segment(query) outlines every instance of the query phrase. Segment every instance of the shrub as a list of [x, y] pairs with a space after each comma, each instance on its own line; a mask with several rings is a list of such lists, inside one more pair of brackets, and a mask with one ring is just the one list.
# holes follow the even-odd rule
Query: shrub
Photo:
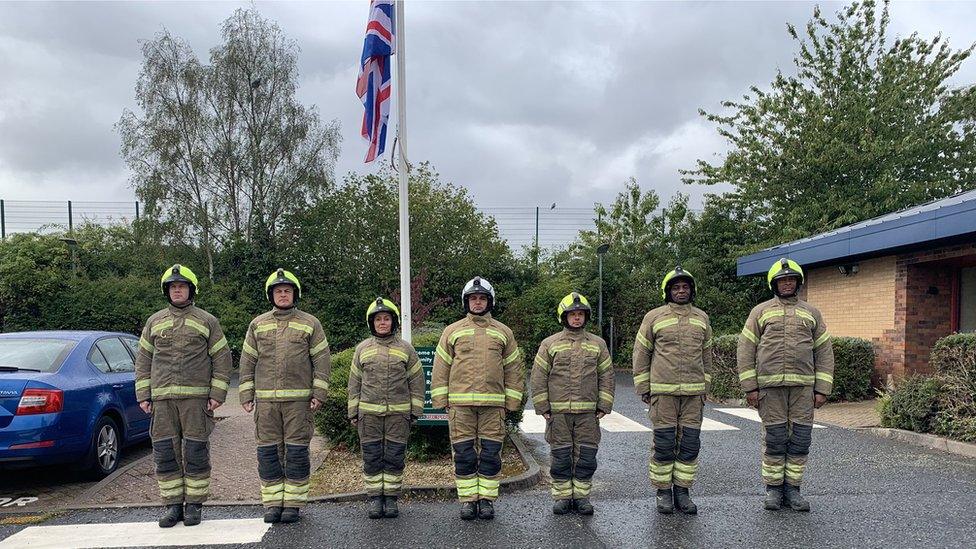
[[728, 334], [713, 338], [713, 366], [711, 372], [710, 397], [717, 399], [735, 399], [744, 397], [739, 382], [736, 364], [737, 363], [736, 354], [738, 339], [738, 334]]
[[934, 345], [930, 358], [930, 363], [940, 384], [939, 408], [934, 430], [937, 434], [965, 441], [976, 441], [976, 374], [976, 334], [968, 333], [951, 335], [941, 339]]
[[854, 401], [863, 400], [872, 395], [872, 387], [871, 380], [874, 369], [875, 355], [872, 343], [866, 339], [847, 337], [837, 337], [832, 339], [835, 365], [833, 391], [829, 398], [832, 401]]
[[939, 380], [926, 376], [914, 375], [904, 378], [893, 392], [882, 395], [879, 405], [879, 410], [882, 426], [891, 428], [906, 429], [919, 432], [931, 432], [938, 410], [938, 403], [941, 386]]

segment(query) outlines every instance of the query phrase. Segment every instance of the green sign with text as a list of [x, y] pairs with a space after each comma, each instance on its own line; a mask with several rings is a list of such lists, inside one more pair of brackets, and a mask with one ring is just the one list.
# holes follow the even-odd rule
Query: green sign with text
[[417, 347], [416, 350], [423, 368], [423, 372], [425, 385], [424, 415], [416, 422], [420, 425], [448, 425], [447, 412], [442, 408], [433, 408], [432, 403], [431, 394], [432, 374], [435, 351], [435, 347]]

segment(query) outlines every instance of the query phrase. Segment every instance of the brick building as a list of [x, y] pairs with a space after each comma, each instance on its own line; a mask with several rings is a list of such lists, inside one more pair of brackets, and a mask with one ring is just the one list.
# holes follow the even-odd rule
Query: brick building
[[801, 297], [820, 309], [833, 335], [859, 337], [872, 341], [876, 349], [876, 381], [885, 381], [888, 375], [900, 376], [917, 372], [929, 373], [928, 357], [932, 346], [939, 338], [952, 333], [976, 331], [976, 191], [971, 191], [771, 248], [738, 259], [738, 276], [764, 275], [773, 262], [782, 257], [792, 258], [804, 267], [806, 278]]

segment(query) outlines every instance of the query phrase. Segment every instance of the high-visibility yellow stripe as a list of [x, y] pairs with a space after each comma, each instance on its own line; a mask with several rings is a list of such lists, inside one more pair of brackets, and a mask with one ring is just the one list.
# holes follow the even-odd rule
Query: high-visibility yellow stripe
[[447, 365], [451, 365], [453, 361], [453, 357], [446, 352], [439, 344], [435, 351], [436, 355], [441, 358], [441, 360], [447, 364]]
[[548, 393], [547, 391], [545, 392], [541, 392], [537, 394], [533, 395], [533, 403], [540, 403], [548, 399]]
[[768, 320], [775, 317], [781, 317], [785, 316], [785, 312], [781, 309], [772, 309], [765, 312], [759, 317], [758, 322], [759, 327], [763, 327]]
[[405, 353], [399, 350], [395, 349], [390, 349], [389, 352], [390, 355], [397, 357], [405, 361], [407, 361], [409, 356]]
[[370, 348], [365, 350], [360, 353], [360, 361], [366, 360], [378, 354], [378, 349], [374, 348]]
[[599, 346], [591, 344], [583, 341], [580, 345], [582, 350], [589, 352], [599, 354], [601, 350]]
[[814, 344], [814, 348], [817, 348], [826, 342], [830, 339], [830, 335], [828, 332], [824, 332], [815, 342]]
[[261, 493], [263, 498], [267, 496], [273, 497], [277, 495], [279, 499], [284, 490], [284, 483], [279, 483], [275, 484], [261, 487]]
[[754, 369], [750, 369], [739, 373], [738, 377], [740, 382], [748, 379], [757, 377], [757, 371]]
[[379, 413], [383, 413], [387, 411], [386, 405], [379, 404], [375, 404], [364, 402], [360, 402], [358, 407], [362, 410], [369, 412]]
[[690, 318], [689, 320], [689, 324], [697, 326], [703, 329], [703, 330], [707, 330], [707, 326], [706, 323], [696, 318]]
[[255, 334], [261, 333], [266, 331], [270, 331], [277, 330], [277, 323], [266, 323], [257, 325], [253, 330]]
[[689, 392], [699, 392], [705, 390], [705, 383], [650, 383], [650, 391], [653, 393], [666, 393]]
[[407, 372], [408, 377], [412, 377], [422, 372], [422, 365], [419, 360], [412, 365]]
[[650, 377], [650, 373], [648, 372], [644, 372], [646, 373], [639, 374], [635, 376], [634, 377], [634, 381], [635, 385], [645, 382], [649, 381]]
[[553, 412], [572, 411], [592, 411], [597, 409], [597, 402], [585, 401], [572, 402], [560, 401], [558, 402], [550, 402], [550, 406]]
[[311, 348], [309, 352], [310, 356], [314, 356], [313, 357], [322, 351], [328, 348], [328, 341], [324, 338], [323, 341]]
[[135, 385], [135, 389], [138, 391], [143, 389], [148, 388], [151, 386], [151, 379], [146, 379], [142, 380], [136, 381]]
[[184, 480], [182, 477], [176, 479], [164, 481], [156, 481], [160, 489], [170, 489], [178, 487], [182, 487], [184, 484]]
[[286, 328], [288, 328], [300, 331], [305, 333], [311, 335], [314, 331], [312, 326], [306, 324], [293, 321], [289, 321]]
[[658, 331], [667, 327], [675, 325], [679, 323], [679, 319], [674, 317], [661, 320], [653, 324], [652, 329], [652, 333], [656, 334]]
[[549, 351], [549, 355], [553, 356], [557, 353], [572, 349], [572, 343], [564, 343], [562, 344], [557, 344], [550, 346]]
[[425, 400], [416, 398], [411, 398], [411, 404], [416, 407], [423, 408], [425, 404]]
[[754, 333], [748, 328], [744, 327], [741, 333], [742, 337], [743, 336], [754, 344], [758, 344], [758, 339]]
[[239, 385], [239, 391], [243, 392], [253, 390], [254, 386], [254, 381], [244, 381], [246, 382], [241, 382]]
[[706, 383], [710, 383], [712, 379], [712, 378], [711, 374], [705, 373], [704, 375]]
[[216, 354], [228, 345], [226, 338], [222, 336], [220, 340], [211, 347], [208, 353], [211, 356], [217, 355]]
[[243, 352], [255, 358], [259, 357], [258, 356], [258, 351], [251, 346], [245, 341], [242, 348]]
[[502, 332], [495, 330], [491, 328], [486, 328], [486, 332], [488, 336], [495, 338], [501, 341], [505, 345], [507, 345], [508, 340], [506, 336]]
[[599, 400], [607, 402], [611, 404], [611, 406], [614, 401], [614, 396], [610, 393], [603, 391], [599, 391]]
[[709, 338], [708, 341], [707, 339], [703, 345], [703, 348], [707, 349], [711, 347], [712, 347], [714, 338]]
[[550, 369], [550, 364], [546, 360], [542, 358], [542, 356], [537, 354], [534, 360], [534, 364], [538, 366], [548, 373]]
[[612, 367], [612, 358], [609, 357], [603, 361], [598, 367], [598, 372], [602, 373], [606, 371]]
[[513, 389], [505, 388], [505, 396], [517, 400], [521, 400], [524, 393]]
[[450, 404], [459, 403], [466, 403], [481, 402], [496, 403], [500, 404], [504, 403], [505, 398], [505, 394], [473, 393], [450, 393], [448, 396]]
[[361, 373], [358, 364], [358, 359], [354, 358], [351, 363], [350, 368], [350, 376], [361, 377]]
[[210, 329], [204, 325], [190, 318], [185, 318], [184, 322], [185, 325], [199, 332], [206, 338], [210, 338]]
[[815, 379], [827, 382], [832, 384], [834, 380], [834, 376], [832, 374], [824, 372], [815, 372]]
[[516, 348], [516, 350], [503, 360], [502, 365], [507, 365], [515, 361], [519, 358], [520, 354], [520, 350]]
[[589, 481], [584, 481], [576, 479], [572, 479], [573, 492], [573, 496], [577, 499], [589, 496], [591, 491], [592, 483]]
[[638, 332], [637, 337], [637, 342], [649, 350], [653, 349], [653, 345], [642, 333]]
[[449, 343], [453, 346], [460, 337], [468, 336], [472, 336], [476, 333], [474, 328], [465, 329], [459, 330], [451, 334], [449, 338]]
[[795, 312], [796, 316], [809, 320], [812, 323], [815, 328], [817, 323], [815, 318], [809, 313], [801, 309], [796, 309]]
[[358, 408], [358, 406], [360, 402], [359, 398], [349, 398], [347, 405], [347, 408]]
[[173, 326], [173, 320], [169, 319], [158, 323], [154, 325], [150, 328], [150, 334], [155, 335], [159, 332], [165, 329]]
[[215, 378], [211, 378], [211, 387], [226, 391], [229, 387], [228, 382]]
[[815, 382], [815, 375], [793, 374], [771, 374], [769, 375], [762, 375], [758, 376], [758, 382], [761, 384], [786, 382], [795, 383], [801, 383], [807, 385], [813, 385]]
[[152, 388], [151, 393], [152, 397], [155, 398], [172, 395], [182, 395], [197, 396], [208, 395], [210, 390], [209, 386], [202, 387], [194, 386], [165, 386], [167, 387]]
[[299, 398], [311, 396], [311, 389], [275, 389], [273, 390], [256, 390], [254, 395], [258, 398]]
[[315, 378], [313, 381], [313, 387], [316, 388], [328, 389], [329, 385], [328, 381], [319, 378]]
[[153, 354], [155, 351], [155, 347], [151, 344], [144, 337], [140, 337], [139, 343], [141, 348], [147, 351], [148, 353]]
[[432, 388], [431, 393], [432, 397], [436, 396], [447, 395], [449, 390], [449, 388], [445, 386], [445, 387]]

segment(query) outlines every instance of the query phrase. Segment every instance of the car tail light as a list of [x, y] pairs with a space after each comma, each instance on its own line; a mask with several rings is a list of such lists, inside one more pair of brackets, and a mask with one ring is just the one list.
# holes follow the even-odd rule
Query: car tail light
[[17, 444], [9, 446], [8, 450], [23, 449], [31, 449], [52, 447], [56, 444], [54, 440], [48, 440], [44, 441], [29, 443]]
[[15, 415], [29, 415], [61, 412], [63, 408], [63, 391], [58, 389], [31, 389], [24, 390]]

